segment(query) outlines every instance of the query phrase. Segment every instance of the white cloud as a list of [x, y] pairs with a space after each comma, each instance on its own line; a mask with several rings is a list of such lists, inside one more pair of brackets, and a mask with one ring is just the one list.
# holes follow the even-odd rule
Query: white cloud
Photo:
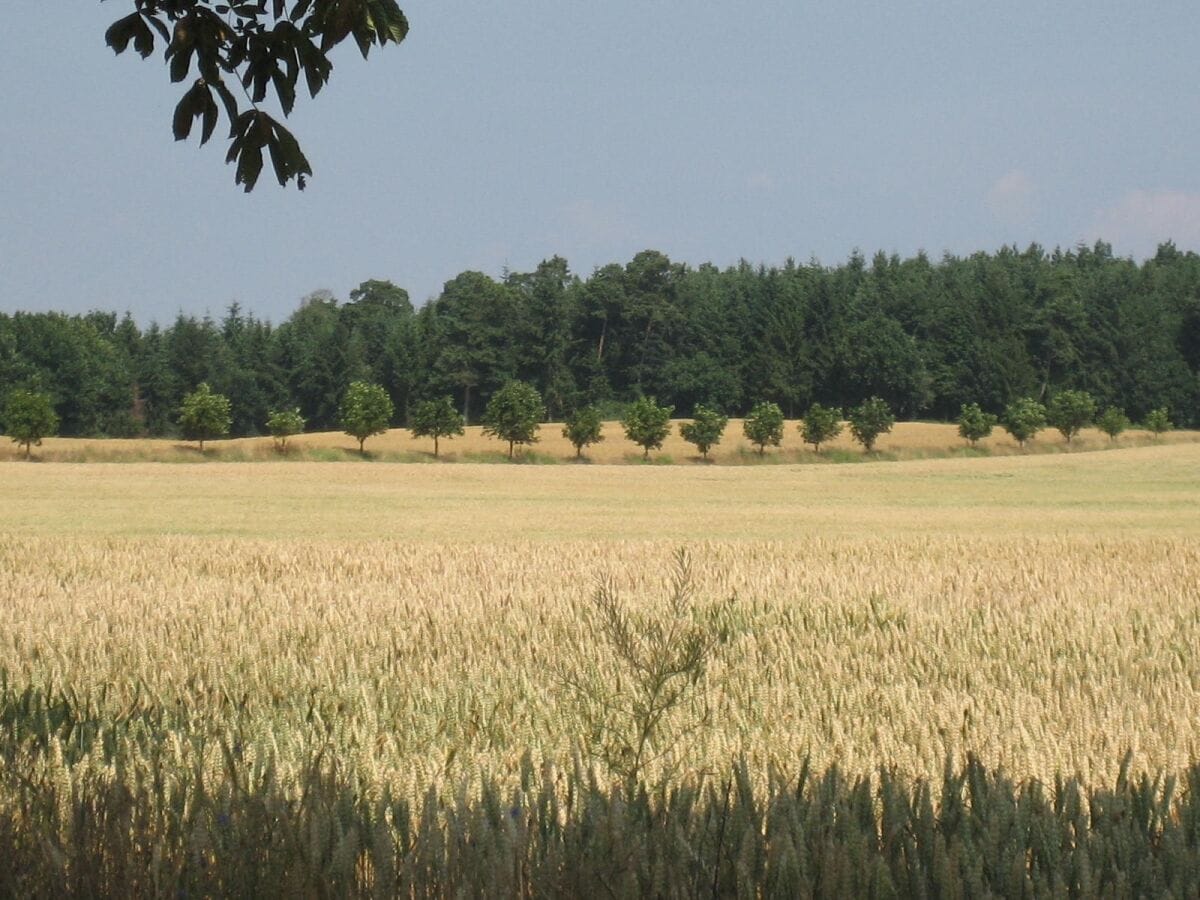
[[1036, 211], [1036, 187], [1026, 173], [1021, 170], [1012, 170], [999, 178], [988, 190], [984, 199], [985, 204], [991, 213], [1002, 222], [1009, 225], [1030, 225]]
[[1152, 256], [1159, 244], [1171, 240], [1182, 250], [1200, 249], [1200, 193], [1167, 190], [1161, 191], [1133, 190], [1123, 195], [1116, 203], [1098, 211], [1087, 231], [1087, 241], [1103, 240], [1112, 244], [1116, 252], [1142, 258]]
[[746, 188], [753, 191], [759, 191], [770, 192], [775, 190], [777, 186], [776, 180], [770, 173], [764, 172], [755, 172], [746, 177]]

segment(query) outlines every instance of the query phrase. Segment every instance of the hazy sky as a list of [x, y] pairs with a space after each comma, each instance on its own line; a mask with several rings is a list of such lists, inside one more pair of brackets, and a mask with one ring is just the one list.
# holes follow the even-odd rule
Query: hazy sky
[[140, 321], [222, 312], [231, 301], [279, 322], [307, 292], [324, 288], [343, 298], [365, 278], [391, 279], [422, 302], [463, 269], [527, 271], [557, 252], [580, 274], [651, 247], [689, 264], [844, 260], [852, 249], [967, 253], [1008, 243], [1071, 246], [1103, 236], [1119, 254], [1142, 258], [1168, 237], [1185, 249], [1200, 249], [1200, 6], [1191, 2], [930, 0], [926, 2], [759, 0], [717, 4], [700, 0], [514, 0], [485, 3], [400, 0], [413, 28], [406, 42], [362, 58], [349, 43], [335, 51], [333, 79], [316, 101], [300, 101], [290, 122], [316, 171], [306, 192], [279, 189], [267, 169], [253, 195], [235, 189], [223, 142], [175, 144], [169, 121], [181, 87], [170, 84], [161, 57], [114, 56], [102, 41], [106, 25], [132, 9], [132, 0], [74, 0], [73, 19], [51, 13], [45, 0], [8, 0], [0, 40], [0, 310], [131, 310]]

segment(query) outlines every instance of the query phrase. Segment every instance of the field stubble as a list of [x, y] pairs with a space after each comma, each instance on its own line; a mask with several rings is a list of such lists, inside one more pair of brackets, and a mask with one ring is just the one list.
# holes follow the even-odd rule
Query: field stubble
[[[161, 462], [188, 463], [200, 461], [244, 462], [259, 461], [329, 462], [362, 460], [356, 440], [341, 432], [317, 432], [291, 437], [286, 454], [277, 453], [270, 436], [208, 441], [202, 455], [197, 444], [168, 439], [128, 439], [48, 438], [34, 453], [35, 458], [49, 462]], [[1200, 441], [1200, 432], [1176, 430], [1157, 437], [1145, 430], [1131, 429], [1114, 442], [1095, 428], [1084, 429], [1069, 446], [1057, 431], [1045, 429], [1023, 449], [1000, 428], [973, 448], [966, 444], [953, 424], [925, 422], [901, 422], [877, 440], [876, 458], [908, 460], [932, 457], [987, 455], [1003, 456], [1103, 450]], [[779, 463], [818, 464], [867, 459], [846, 428], [818, 454], [803, 442], [795, 420], [786, 422], [781, 446], [761, 454], [743, 437], [742, 420], [733, 418], [727, 425], [722, 442], [711, 451], [707, 462], [678, 433], [681, 420], [674, 421], [661, 449], [651, 452], [650, 463], [748, 465]], [[481, 426], [467, 426], [464, 436], [441, 438], [439, 460], [434, 459], [432, 438], [414, 438], [407, 429], [395, 428], [366, 440], [367, 458], [379, 461], [417, 463], [507, 462], [507, 443], [483, 434]], [[604, 422], [603, 441], [584, 450], [583, 463], [643, 465], [642, 450], [627, 439], [619, 422]], [[536, 444], [517, 449], [517, 462], [574, 463], [575, 449], [562, 435], [560, 422], [540, 425]], [[12, 443], [0, 442], [0, 461], [22, 459], [25, 451]]]

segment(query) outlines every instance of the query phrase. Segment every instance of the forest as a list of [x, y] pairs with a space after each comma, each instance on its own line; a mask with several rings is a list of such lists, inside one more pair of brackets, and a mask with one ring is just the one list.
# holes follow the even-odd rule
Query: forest
[[388, 281], [365, 280], [343, 300], [323, 291], [307, 296], [286, 320], [274, 325], [231, 303], [220, 319], [180, 313], [172, 324], [141, 326], [126, 312], [0, 314], [0, 399], [14, 388], [49, 393], [66, 436], [175, 436], [180, 400], [204, 381], [232, 400], [232, 434], [260, 435], [271, 410], [298, 406], [310, 430], [334, 429], [340, 397], [352, 380], [382, 384], [395, 404], [397, 426], [418, 400], [450, 395], [469, 422], [477, 422], [491, 394], [515, 378], [537, 387], [554, 422], [586, 403], [613, 412], [639, 396], [653, 397], [686, 418], [698, 403], [737, 416], [761, 400], [773, 401], [794, 418], [815, 402], [842, 409], [878, 395], [902, 418], [954, 419], [966, 402], [996, 413], [1021, 396], [1044, 399], [1063, 389], [1086, 390], [1103, 406], [1117, 406], [1138, 421], [1153, 408], [1166, 407], [1179, 427], [1200, 427], [1200, 256], [1166, 243], [1143, 263], [1115, 256], [1107, 243], [1065, 250], [1008, 247], [960, 258], [855, 253], [837, 267], [788, 260], [781, 266], [688, 266], [650, 249], [581, 277], [558, 255], [529, 272], [463, 272], [446, 282], [440, 294], [417, 308], [404, 289]]

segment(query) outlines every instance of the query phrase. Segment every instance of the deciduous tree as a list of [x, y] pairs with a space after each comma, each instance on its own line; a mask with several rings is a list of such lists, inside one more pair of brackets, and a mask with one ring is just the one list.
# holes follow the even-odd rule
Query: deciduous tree
[[1096, 420], [1096, 426], [1114, 442], [1120, 434], [1130, 427], [1130, 421], [1123, 410], [1116, 407], [1108, 407]]
[[358, 440], [360, 453], [365, 455], [364, 443], [367, 438], [387, 431], [394, 413], [392, 401], [381, 386], [360, 381], [350, 383], [339, 407], [339, 420], [345, 432]]
[[305, 425], [305, 421], [298, 407], [293, 408], [271, 411], [266, 422], [267, 428], [273, 438], [275, 447], [278, 452], [285, 452], [288, 439], [293, 436], [303, 432]]
[[26, 459], [31, 459], [31, 447], [35, 445], [40, 446], [43, 439], [57, 433], [59, 421], [50, 397], [46, 394], [24, 390], [15, 390], [8, 395], [3, 411], [3, 425], [5, 431], [18, 446], [24, 446]]
[[200, 452], [204, 451], [204, 441], [226, 436], [231, 426], [231, 402], [226, 396], [213, 392], [207, 383], [201, 383], [196, 390], [186, 395], [183, 399], [179, 415], [179, 423], [185, 438], [198, 441]]
[[546, 414], [540, 393], [531, 385], [518, 381], [511, 381], [494, 394], [487, 405], [483, 419], [483, 432], [509, 442], [509, 459], [513, 458], [515, 444], [525, 445], [534, 443], [538, 440], [537, 433], [539, 423]]
[[719, 443], [728, 421], [727, 417], [716, 411], [701, 405], [696, 405], [692, 422], [680, 424], [680, 435], [687, 441], [695, 445], [700, 451], [704, 459], [708, 459], [708, 451]]
[[439, 438], [464, 434], [464, 422], [451, 397], [445, 396], [439, 399], [423, 401], [417, 404], [409, 417], [409, 428], [413, 437], [432, 437], [434, 441], [434, 455], [436, 459], [439, 455]]
[[980, 440], [989, 437], [998, 421], [997, 415], [984, 412], [976, 402], [962, 405], [958, 422], [958, 434], [973, 446]]
[[670, 431], [670, 417], [674, 407], [659, 406], [653, 397], [640, 397], [631, 404], [622, 420], [622, 424], [627, 438], [644, 449], [643, 459], [647, 459], [651, 449], [659, 449]]
[[872, 397], [849, 412], [850, 431], [855, 440], [863, 446], [865, 452], [871, 452], [879, 436], [891, 431], [895, 421], [894, 416], [887, 403], [879, 397]]
[[1156, 437], [1160, 437], [1163, 433], [1172, 429], [1173, 425], [1169, 415], [1168, 410], [1164, 407], [1158, 407], [1147, 414], [1145, 420], [1145, 425], [1146, 429], [1151, 431]]
[[599, 411], [593, 406], [585, 406], [572, 413], [564, 424], [562, 432], [563, 436], [569, 440], [576, 450], [576, 459], [581, 458], [583, 449], [587, 446], [603, 441], [602, 426], [603, 425]]
[[820, 445], [836, 438], [841, 432], [842, 426], [839, 410], [824, 407], [820, 404], [813, 404], [799, 426], [804, 443], [812, 444], [815, 452], [820, 453]]
[[784, 425], [784, 415], [780, 407], [775, 402], [763, 401], [754, 406], [743, 422], [743, 433], [750, 442], [757, 446], [760, 456], [764, 454], [766, 446], [779, 446], [782, 440]]
[[1046, 426], [1046, 410], [1042, 404], [1031, 398], [1021, 398], [1007, 406], [1001, 421], [1005, 429], [1018, 443], [1021, 448], [1041, 430]]
[[1093, 422], [1096, 410], [1096, 402], [1087, 391], [1063, 390], [1054, 395], [1047, 408], [1046, 418], [1048, 423], [1061, 432], [1069, 445], [1074, 437], [1085, 427]]

